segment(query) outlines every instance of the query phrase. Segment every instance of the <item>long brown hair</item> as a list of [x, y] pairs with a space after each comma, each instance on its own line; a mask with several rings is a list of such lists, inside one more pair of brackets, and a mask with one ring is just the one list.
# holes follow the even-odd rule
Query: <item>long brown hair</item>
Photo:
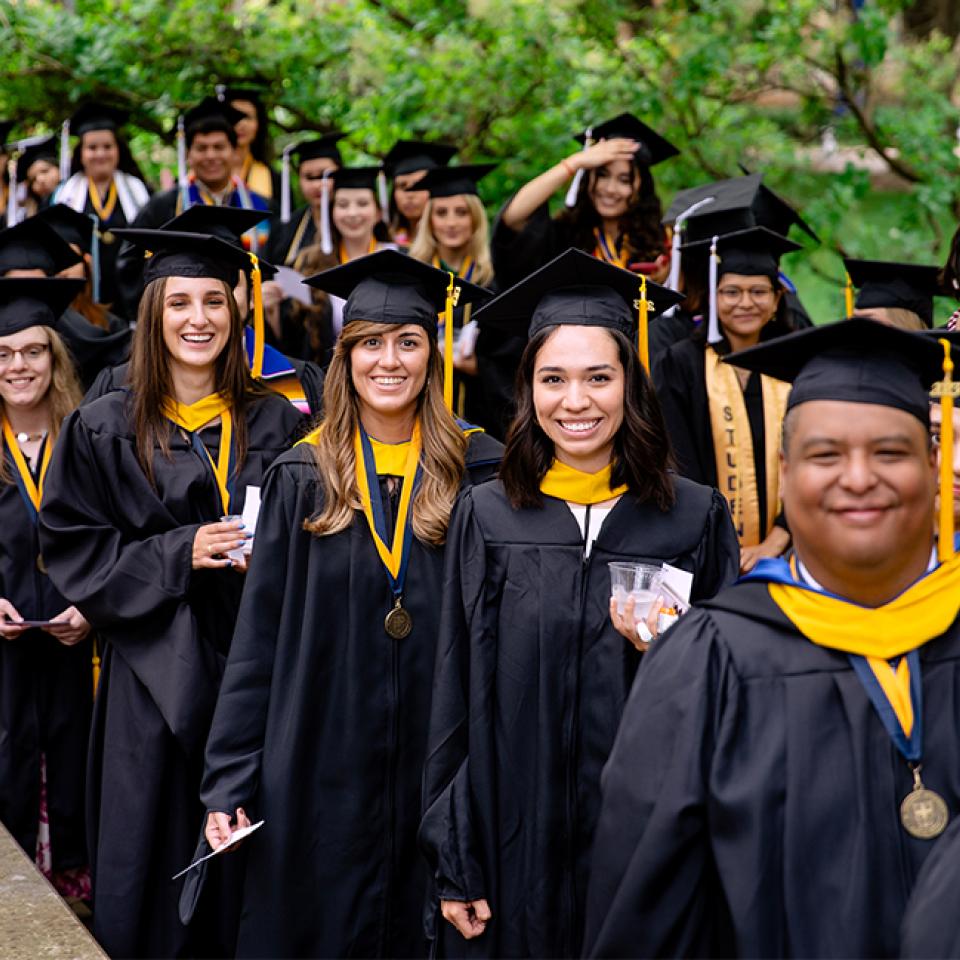
[[[164, 397], [173, 397], [173, 385], [169, 363], [169, 354], [163, 337], [163, 314], [167, 278], [160, 278], [150, 282], [145, 289], [139, 305], [137, 325], [132, 342], [129, 378], [138, 459], [150, 482], [154, 483], [153, 458], [157, 445], [165, 457], [170, 458], [169, 444], [172, 426], [162, 413]], [[246, 411], [251, 400], [266, 392], [252, 380], [247, 366], [243, 343], [243, 322], [231, 288], [226, 282], [220, 281], [230, 313], [230, 331], [227, 343], [216, 360], [214, 390], [230, 399], [232, 407], [237, 470], [243, 464], [247, 449]]]
[[[47, 442], [52, 445], [58, 437], [64, 418], [79, 406], [83, 396], [83, 390], [71, 355], [62, 338], [52, 328], [47, 327], [51, 357], [51, 381], [46, 395], [50, 406], [50, 429]], [[12, 482], [13, 478], [9, 471], [6, 457], [0, 457], [0, 482]], [[0, 411], [4, 410], [4, 403], [0, 398]]]
[[[317, 536], [333, 535], [348, 528], [361, 508], [356, 475], [354, 439], [360, 420], [359, 403], [352, 377], [351, 350], [368, 336], [383, 334], [385, 324], [365, 321], [355, 321], [346, 325], [337, 343], [324, 385], [324, 419], [316, 446], [316, 462], [323, 495], [323, 504], [318, 513], [304, 523], [304, 528]], [[467, 440], [442, 400], [443, 362], [433, 337], [429, 341], [430, 356], [426, 382], [418, 400], [422, 442], [421, 463], [422, 477], [412, 504], [412, 529], [416, 537], [425, 544], [439, 546], [445, 541], [450, 513], [463, 476]]]
[[[670, 472], [673, 465], [670, 444], [660, 405], [651, 382], [640, 362], [635, 347], [623, 333], [609, 329], [608, 334], [615, 340], [624, 373], [624, 402], [623, 421], [614, 439], [611, 486], [626, 485], [630, 493], [643, 502], [651, 502], [664, 512], [673, 505], [675, 498], [674, 482]], [[541, 481], [554, 461], [555, 447], [538, 423], [533, 400], [534, 371], [537, 354], [558, 326], [554, 325], [537, 332], [526, 345], [518, 370], [515, 391], [517, 413], [509, 429], [499, 475], [508, 497], [515, 508], [542, 506]]]

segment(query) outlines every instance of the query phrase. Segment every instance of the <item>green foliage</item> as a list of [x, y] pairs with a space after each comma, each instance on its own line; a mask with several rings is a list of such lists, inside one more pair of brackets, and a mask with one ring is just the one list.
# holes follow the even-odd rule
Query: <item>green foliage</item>
[[[911, 0], [868, 0], [856, 19], [829, 0], [554, 0], [232, 0], [76, 0], [72, 10], [48, 0], [0, 0], [0, 115], [20, 120], [19, 133], [57, 126], [72, 103], [92, 94], [129, 106], [137, 130], [134, 146], [152, 175], [174, 160], [169, 131], [178, 110], [210, 92], [216, 82], [258, 80], [275, 106], [273, 133], [281, 146], [304, 130], [346, 129], [355, 160], [380, 153], [397, 137], [422, 134], [459, 143], [464, 160], [495, 158], [501, 164], [484, 185], [492, 208], [527, 179], [572, 151], [571, 133], [624, 108], [636, 112], [681, 147], [684, 155], [655, 171], [664, 203], [677, 188], [737, 174], [739, 163], [766, 173], [769, 184], [802, 208], [828, 249], [887, 256], [894, 250], [921, 262], [941, 254], [960, 212], [960, 180], [957, 175], [958, 80], [951, 43], [939, 35], [907, 44], [897, 35], [898, 14]], [[897, 174], [894, 237], [871, 221], [878, 208], [867, 172], [852, 168], [830, 177], [815, 170], [822, 129], [832, 125], [842, 145], [861, 144], [867, 157], [888, 156]]]

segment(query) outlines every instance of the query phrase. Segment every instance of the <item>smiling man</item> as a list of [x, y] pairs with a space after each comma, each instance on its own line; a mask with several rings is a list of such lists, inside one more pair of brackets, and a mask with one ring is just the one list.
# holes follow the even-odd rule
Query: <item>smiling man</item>
[[933, 527], [937, 462], [928, 437], [928, 387], [937, 378], [942, 351], [935, 341], [859, 319], [784, 337], [733, 356], [735, 365], [794, 382], [785, 417], [781, 457], [784, 505], [796, 547], [789, 561], [765, 561], [748, 577], [690, 614], [651, 651], [638, 675], [607, 770], [588, 899], [587, 948], [593, 956], [894, 956], [897, 952], [900, 920], [916, 874], [951, 815], [960, 810], [960, 728], [955, 690], [960, 679], [960, 559], [938, 560]]

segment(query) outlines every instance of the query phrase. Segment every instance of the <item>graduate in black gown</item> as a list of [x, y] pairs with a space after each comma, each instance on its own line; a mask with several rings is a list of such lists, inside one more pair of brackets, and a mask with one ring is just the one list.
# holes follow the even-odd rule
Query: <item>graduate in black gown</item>
[[934, 324], [934, 297], [942, 293], [940, 282], [940, 270], [939, 266], [844, 258], [844, 265], [852, 287], [856, 289], [851, 315], [868, 318], [907, 330], [916, 331], [931, 330]]
[[[937, 489], [936, 456], [928, 437], [929, 385], [939, 378], [943, 352], [936, 341], [864, 320], [854, 320], [793, 334], [730, 357], [734, 364], [793, 382], [782, 440], [783, 502], [795, 543], [790, 560], [763, 560], [752, 575], [689, 613], [656, 644], [638, 673], [604, 777], [602, 810], [595, 841], [588, 899], [586, 949], [588, 956], [896, 957], [900, 924], [911, 888], [949, 818], [960, 814], [960, 729], [956, 693], [960, 675], [960, 559], [953, 556], [953, 536], [934, 539], [933, 515]], [[948, 473], [940, 508], [952, 516], [952, 474]]]
[[[265, 826], [249, 840], [238, 955], [246, 957], [414, 957], [427, 953], [421, 919], [426, 873], [416, 845], [431, 677], [440, 608], [439, 588], [447, 522], [457, 490], [490, 477], [500, 459], [500, 444], [454, 420], [443, 405], [441, 359], [436, 345], [437, 313], [443, 308], [449, 276], [391, 250], [361, 259], [310, 280], [346, 299], [344, 329], [326, 379], [326, 418], [321, 427], [277, 462], [268, 477], [252, 564], [207, 748], [202, 800], [208, 811], [206, 838], [216, 847], [238, 822], [265, 820]], [[473, 299], [483, 293], [461, 282], [461, 299]], [[188, 884], [183, 907], [188, 914], [193, 894]]]
[[[312, 417], [322, 411], [323, 370], [312, 362], [286, 356], [266, 341], [266, 324], [261, 322], [258, 337], [256, 292], [253, 287], [253, 265], [251, 259], [245, 259], [234, 293], [244, 324], [244, 344], [248, 365], [252, 370], [259, 349], [262, 357], [258, 380], [264, 385], [286, 397], [301, 412]], [[190, 208], [163, 226], [162, 230], [215, 236], [240, 248], [242, 234], [260, 221], [258, 212], [227, 207], [197, 206]], [[103, 371], [87, 392], [83, 402], [89, 402], [111, 390], [123, 387], [128, 382], [129, 364], [123, 363]], [[275, 273], [275, 268], [265, 260], [257, 259], [264, 286]]]
[[42, 551], [54, 586], [87, 617], [106, 643], [94, 717], [88, 773], [88, 831], [94, 883], [94, 934], [112, 957], [215, 955], [231, 952], [229, 903], [210, 900], [190, 929], [179, 924], [174, 873], [188, 863], [202, 811], [198, 799], [203, 749], [238, 608], [245, 564], [224, 555], [247, 541], [240, 520], [220, 521], [223, 516], [240, 514], [252, 487], [260, 488], [267, 467], [288, 446], [302, 419], [291, 403], [253, 383], [243, 355], [242, 322], [231, 291], [247, 254], [217, 238], [149, 231], [128, 231], [125, 236], [151, 250], [132, 354], [130, 386], [81, 407], [66, 421], [48, 471], [40, 522]]
[[[41, 560], [36, 518], [46, 473], [62, 419], [78, 405], [82, 392], [66, 348], [53, 327], [79, 286], [74, 280], [0, 279], [0, 413], [3, 453], [0, 474], [0, 634], [0, 820], [64, 896], [90, 899], [84, 826], [84, 762], [93, 700], [92, 645], [89, 622], [54, 587]], [[46, 793], [45, 812], [49, 836], [40, 836], [42, 784]], [[50, 624], [42, 627], [19, 625], [24, 620]]]
[[384, 166], [392, 181], [389, 203], [389, 223], [391, 237], [401, 249], [409, 249], [416, 239], [419, 225], [429, 198], [428, 192], [420, 187], [420, 182], [430, 170], [446, 166], [457, 152], [457, 146], [433, 142], [401, 139], [397, 141], [383, 158]]
[[[746, 573], [760, 557], [780, 555], [789, 545], [789, 534], [779, 514], [777, 447], [788, 386], [772, 378], [738, 371], [720, 361], [725, 354], [789, 332], [782, 289], [778, 280], [778, 256], [798, 245], [762, 227], [722, 235], [717, 240], [717, 280], [709, 297], [715, 298], [716, 320], [694, 335], [672, 345], [655, 363], [653, 376], [681, 475], [719, 489], [728, 500], [741, 543], [741, 570]], [[698, 269], [705, 275], [709, 270], [704, 256]], [[705, 252], [713, 242], [692, 247]]]
[[[621, 636], [611, 621], [609, 561], [668, 563], [692, 575], [692, 598], [708, 598], [735, 578], [738, 546], [725, 503], [716, 491], [677, 477], [669, 468], [669, 444], [653, 389], [636, 350], [636, 277], [572, 250], [493, 301], [484, 312], [502, 321], [528, 318], [531, 336], [518, 377], [518, 404], [497, 482], [468, 490], [454, 512], [442, 593], [444, 605], [431, 711], [421, 842], [430, 862], [433, 881], [426, 920], [438, 956], [573, 957], [580, 954], [589, 852], [599, 807], [599, 782], [645, 642]], [[670, 300], [669, 292], [650, 284], [650, 296]]]

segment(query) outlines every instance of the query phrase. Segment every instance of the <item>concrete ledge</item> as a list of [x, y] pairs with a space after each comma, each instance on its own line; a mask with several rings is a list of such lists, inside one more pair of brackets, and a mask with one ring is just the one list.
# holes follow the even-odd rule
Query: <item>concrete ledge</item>
[[47, 880], [37, 869], [4, 827], [0, 824], [0, 951], [5, 960], [33, 960], [38, 957], [54, 960], [106, 960], [106, 955]]

